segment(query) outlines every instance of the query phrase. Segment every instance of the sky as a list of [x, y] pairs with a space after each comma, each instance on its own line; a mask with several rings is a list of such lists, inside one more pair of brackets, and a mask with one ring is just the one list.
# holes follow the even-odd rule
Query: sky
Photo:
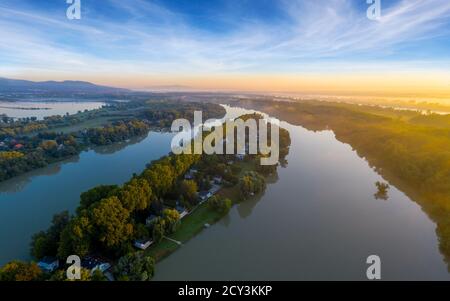
[[84, 80], [96, 83], [141, 90], [170, 86], [201, 90], [231, 91], [289, 92], [331, 94], [365, 94], [369, 95], [442, 97], [450, 99], [450, 0], [381, 0], [381, 18], [376, 21], [367, 18], [367, 0], [125, 0], [81, 0], [81, 20], [69, 20], [66, 16], [67, 0], [0, 0], [0, 77], [17, 78], [33, 80]]

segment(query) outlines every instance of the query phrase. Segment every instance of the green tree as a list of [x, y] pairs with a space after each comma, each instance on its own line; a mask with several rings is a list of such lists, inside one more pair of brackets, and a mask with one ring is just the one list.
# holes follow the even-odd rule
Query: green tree
[[166, 222], [163, 218], [159, 218], [154, 222], [153, 227], [152, 234], [154, 242], [158, 243], [161, 242], [166, 232]]
[[80, 279], [69, 279], [68, 280], [67, 275], [65, 270], [58, 270], [54, 273], [52, 275], [49, 280], [52, 281], [60, 282], [65, 281], [75, 281], [79, 282], [90, 281], [105, 281], [103, 280], [94, 280], [94, 276], [96, 273], [95, 271], [91, 276], [91, 271], [87, 269], [81, 267], [80, 272]]
[[178, 211], [173, 209], [165, 209], [163, 212], [163, 218], [165, 222], [165, 229], [166, 233], [174, 233], [179, 225], [180, 219], [180, 215]]
[[119, 187], [116, 185], [102, 185], [91, 189], [81, 194], [80, 199], [80, 205], [78, 209], [78, 213], [79, 212], [90, 207], [91, 205], [111, 196], [112, 196], [116, 195], [119, 191]]
[[92, 225], [88, 216], [84, 212], [83, 214], [72, 219], [62, 232], [60, 237], [60, 241], [58, 249], [58, 257], [64, 261], [68, 256], [75, 254], [81, 257], [86, 256], [90, 252], [91, 246]]
[[63, 213], [57, 214], [53, 217], [52, 223], [50, 227], [47, 231], [42, 231], [32, 236], [31, 250], [31, 254], [35, 259], [40, 259], [46, 256], [56, 256], [58, 249], [60, 238], [61, 233], [69, 223], [70, 217], [68, 211], [64, 211]]
[[209, 208], [223, 214], [228, 213], [232, 206], [232, 202], [230, 199], [217, 197], [218, 196], [213, 196], [208, 200], [208, 204]]
[[262, 177], [259, 173], [251, 171], [245, 173], [242, 177], [239, 182], [239, 185], [241, 193], [244, 198], [245, 199], [255, 194], [260, 193], [264, 191], [266, 187], [266, 183], [264, 177]]
[[114, 268], [114, 273], [117, 279], [123, 281], [150, 281], [154, 275], [155, 267], [155, 262], [153, 258], [145, 255], [141, 252], [137, 252], [126, 255], [120, 258], [117, 264]]
[[194, 203], [197, 199], [197, 195], [198, 187], [196, 182], [192, 180], [183, 180], [180, 184], [180, 192], [183, 199], [191, 204], [195, 204]]

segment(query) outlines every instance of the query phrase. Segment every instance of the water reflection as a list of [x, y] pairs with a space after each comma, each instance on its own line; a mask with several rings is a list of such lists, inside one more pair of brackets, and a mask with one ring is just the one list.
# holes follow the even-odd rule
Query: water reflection
[[[27, 185], [31, 183], [34, 177], [45, 176], [50, 176], [58, 174], [62, 170], [63, 165], [71, 163], [78, 163], [80, 159], [80, 155], [76, 155], [64, 160], [54, 163], [42, 168], [34, 170], [24, 174], [15, 177], [6, 181], [0, 182], [0, 194], [5, 193], [16, 193], [21, 191], [25, 189]], [[115, 143], [110, 145], [93, 147], [92, 149], [96, 154], [103, 155], [109, 155], [121, 151], [130, 146], [140, 143], [148, 137], [146, 136], [139, 136], [120, 143]]]
[[[239, 215], [242, 219], [244, 219], [248, 218], [261, 200], [263, 199], [264, 193], [261, 193], [250, 198], [241, 203], [237, 206], [237, 211]], [[273, 174], [266, 178], [266, 182], [267, 186], [268, 186], [277, 182], [279, 178], [278, 176], [278, 172]], [[283, 168], [285, 167], [280, 167]]]
[[79, 156], [74, 156], [70, 158], [56, 163], [54, 163], [49, 165], [43, 168], [37, 169], [24, 174], [20, 175], [8, 180], [0, 182], [0, 194], [4, 193], [8, 194], [9, 193], [16, 193], [21, 191], [25, 189], [27, 185], [31, 183], [34, 177], [43, 176], [51, 176], [57, 174], [61, 171], [62, 165], [70, 163], [77, 163], [79, 160]]

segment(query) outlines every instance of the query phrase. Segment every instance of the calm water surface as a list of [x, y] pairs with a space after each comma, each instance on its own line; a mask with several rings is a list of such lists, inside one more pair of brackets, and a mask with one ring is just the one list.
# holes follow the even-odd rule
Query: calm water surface
[[78, 102], [74, 101], [58, 102], [41, 102], [43, 101], [36, 102], [28, 101], [8, 102], [0, 101], [0, 114], [5, 114], [9, 117], [19, 118], [30, 117], [36, 117], [39, 119], [43, 119], [44, 117], [56, 115], [74, 114], [80, 111], [97, 109], [106, 104], [102, 102]]
[[0, 183], [0, 240], [1, 244], [0, 265], [16, 258], [23, 259], [29, 259], [29, 245], [31, 235], [41, 230], [45, 230], [50, 224], [53, 215], [62, 211], [67, 210], [74, 212], [79, 203], [79, 195], [90, 188], [103, 184], [121, 184], [129, 180], [133, 173], [141, 172], [146, 164], [167, 154], [170, 150], [170, 143], [173, 135], [168, 133], [150, 133], [145, 139], [133, 139], [127, 144], [118, 144], [81, 153], [79, 157], [64, 161], [19, 177]]
[[[234, 207], [226, 217], [185, 244], [176, 252], [157, 265], [156, 280], [320, 280], [365, 279], [366, 258], [374, 253], [382, 258], [382, 279], [450, 279], [438, 247], [434, 224], [417, 205], [402, 192], [391, 186], [388, 201], [374, 199], [375, 182], [383, 179], [347, 145], [336, 140], [332, 132], [310, 132], [301, 127], [281, 123], [290, 132], [292, 141], [287, 168], [279, 168], [278, 179], [271, 180], [264, 195]], [[100, 184], [124, 183], [135, 172], [140, 172], [148, 162], [167, 154], [170, 149], [171, 134], [151, 133], [147, 138], [120, 145], [84, 152], [77, 158], [0, 184], [0, 265], [15, 258], [28, 259], [28, 247], [31, 234], [47, 228], [53, 215], [67, 209], [73, 211], [78, 204], [80, 193]], [[228, 108], [229, 116], [236, 116], [247, 111]]]
[[420, 207], [395, 187], [391, 187], [388, 201], [374, 199], [375, 182], [383, 180], [350, 146], [337, 141], [331, 131], [314, 133], [298, 126], [282, 123], [290, 132], [292, 141], [287, 168], [279, 168], [278, 179], [269, 184], [265, 194], [260, 198], [245, 202], [233, 208], [227, 217], [185, 244], [176, 252], [158, 264], [155, 280], [353, 280], [366, 280], [367, 256], [374, 254], [382, 257], [382, 279], [404, 280], [411, 279], [440, 279], [449, 280], [450, 276], [439, 252], [434, 223], [430, 221]]

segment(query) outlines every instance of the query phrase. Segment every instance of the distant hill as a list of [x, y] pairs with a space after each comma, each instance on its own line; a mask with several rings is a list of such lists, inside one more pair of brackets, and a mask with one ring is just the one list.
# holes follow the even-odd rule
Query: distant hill
[[96, 85], [90, 82], [78, 81], [48, 81], [38, 82], [4, 78], [0, 78], [0, 93], [92, 93], [119, 93], [130, 92], [130, 90], [105, 86]]

